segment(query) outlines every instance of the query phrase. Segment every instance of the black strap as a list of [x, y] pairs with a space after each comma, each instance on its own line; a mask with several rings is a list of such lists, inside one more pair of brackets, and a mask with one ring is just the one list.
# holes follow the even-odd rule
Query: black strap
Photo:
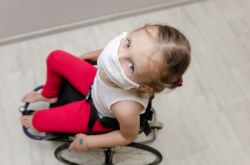
[[151, 111], [152, 105], [152, 101], [153, 97], [151, 97], [147, 106], [145, 113], [141, 114], [140, 117], [140, 132], [144, 132], [146, 136], [147, 135], [151, 133], [151, 129], [148, 122], [150, 120], [152, 120], [153, 116], [153, 112]]
[[90, 108], [91, 106], [90, 111], [90, 116], [88, 124], [88, 134], [90, 134], [90, 135], [94, 133], [92, 131], [95, 123], [98, 118], [98, 115], [96, 110], [93, 104], [92, 105], [92, 100], [90, 103]]
[[92, 130], [93, 130], [94, 125], [97, 119], [98, 120], [99, 120], [104, 127], [111, 128], [115, 130], [118, 130], [120, 128], [119, 125], [118, 120], [114, 118], [106, 117], [100, 118], [97, 111], [96, 107], [93, 104], [91, 100], [90, 104], [91, 104], [90, 106], [91, 108], [89, 121], [88, 126], [88, 132], [89, 134], [93, 134]]
[[101, 124], [106, 127], [109, 128], [111, 128], [115, 130], [119, 130], [120, 128], [118, 120], [114, 118], [106, 117], [104, 117], [100, 119]]

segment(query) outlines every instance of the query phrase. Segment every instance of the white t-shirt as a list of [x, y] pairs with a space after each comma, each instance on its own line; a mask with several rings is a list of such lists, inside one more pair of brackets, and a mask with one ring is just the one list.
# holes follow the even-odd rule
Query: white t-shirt
[[110, 110], [111, 106], [112, 105], [120, 101], [128, 100], [137, 102], [144, 106], [144, 110], [140, 113], [144, 113], [147, 106], [148, 105], [149, 97], [141, 98], [136, 96], [132, 94], [128, 91], [121, 88], [113, 87], [108, 85], [100, 78], [99, 71], [97, 71], [92, 88], [91, 94], [93, 102], [97, 110], [100, 117], [108, 117], [115, 118], [115, 117], [114, 113]]

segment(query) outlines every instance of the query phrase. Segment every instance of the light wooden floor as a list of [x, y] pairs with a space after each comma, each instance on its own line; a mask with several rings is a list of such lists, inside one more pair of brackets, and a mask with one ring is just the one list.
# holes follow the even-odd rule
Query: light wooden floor
[[153, 145], [160, 150], [164, 157], [163, 164], [170, 165], [250, 165], [250, 159], [250, 44], [250, 21], [249, 17], [250, 11], [250, 0], [209, 0], [208, 1], [196, 3], [122, 19], [91, 26], [76, 30], [25, 41], [0, 47], [0, 107], [1, 111], [0, 120], [0, 165], [54, 165], [61, 164], [53, 157], [53, 152], [57, 144], [50, 142], [41, 142], [33, 141], [24, 136], [18, 121], [19, 114], [17, 108], [20, 104], [20, 97], [35, 86], [44, 82], [45, 78], [45, 58], [50, 51], [57, 49], [63, 49], [78, 55], [86, 51], [101, 48], [115, 35], [123, 31], [128, 31], [148, 23], [167, 23], [181, 29], [188, 37], [192, 44], [192, 63], [184, 79], [184, 87], [172, 93], [157, 95], [154, 104], [160, 120], [164, 122], [165, 128], [158, 133], [158, 138]]

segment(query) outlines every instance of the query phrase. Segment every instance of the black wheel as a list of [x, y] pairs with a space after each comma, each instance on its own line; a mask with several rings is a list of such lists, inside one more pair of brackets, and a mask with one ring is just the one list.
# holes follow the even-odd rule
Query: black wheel
[[[160, 163], [162, 159], [162, 156], [160, 152], [153, 148], [144, 144], [138, 143], [130, 143], [132, 144], [126, 146], [116, 147], [109, 149], [94, 149], [89, 150], [86, 152], [69, 152], [67, 149], [70, 143], [65, 143], [57, 148], [55, 151], [55, 155], [58, 160], [66, 164], [71, 165], [100, 165], [104, 164], [109, 165], [156, 165]], [[104, 158], [108, 155], [106, 154], [107, 150], [108, 150], [109, 153], [111, 151], [112, 158]], [[107, 161], [107, 159], [113, 161], [111, 162]]]
[[60, 161], [66, 164], [71, 165], [102, 165], [105, 161], [105, 154], [103, 149], [94, 149], [89, 150], [86, 152], [70, 152], [66, 149], [69, 147], [70, 143], [65, 143], [58, 147], [55, 151], [55, 157]]
[[131, 143], [131, 144], [126, 146], [116, 147], [114, 148], [113, 163], [116, 165], [156, 165], [160, 163], [162, 159], [162, 157], [161, 153], [157, 150], [147, 145], [140, 143]]

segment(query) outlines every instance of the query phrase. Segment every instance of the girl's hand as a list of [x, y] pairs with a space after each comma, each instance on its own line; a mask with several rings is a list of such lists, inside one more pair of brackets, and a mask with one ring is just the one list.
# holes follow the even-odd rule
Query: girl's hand
[[68, 149], [70, 151], [86, 151], [88, 150], [87, 139], [88, 136], [84, 134], [77, 134], [75, 137], [74, 141], [71, 143]]

